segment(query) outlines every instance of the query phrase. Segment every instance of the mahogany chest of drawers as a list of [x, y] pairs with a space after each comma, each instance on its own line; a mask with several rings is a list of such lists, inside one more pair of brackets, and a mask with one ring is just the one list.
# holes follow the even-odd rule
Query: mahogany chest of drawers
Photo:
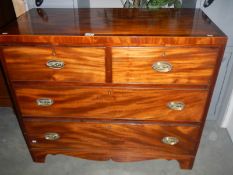
[[181, 168], [188, 169], [192, 167], [198, 147], [219, 67], [224, 50], [227, 38], [207, 16], [199, 9], [164, 9], [158, 10], [136, 9], [32, 9], [1, 30], [0, 41], [1, 60], [11, 93], [15, 110], [23, 133], [34, 162], [44, 162], [47, 154], [64, 154], [92, 160], [136, 161], [154, 159], [174, 159], [179, 161]]

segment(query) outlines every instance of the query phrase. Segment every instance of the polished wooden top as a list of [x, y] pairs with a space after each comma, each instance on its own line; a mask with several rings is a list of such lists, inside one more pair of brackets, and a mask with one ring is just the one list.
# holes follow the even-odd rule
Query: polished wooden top
[[111, 35], [120, 36], [190, 36], [194, 37], [199, 36], [225, 36], [223, 32], [199, 9], [127, 9], [124, 8], [120, 9], [33, 9], [20, 16], [17, 20], [1, 30], [1, 34], [6, 33], [9, 35], [59, 35], [78, 36], [82, 36], [86, 33], [93, 33], [97, 36], [113, 36]]

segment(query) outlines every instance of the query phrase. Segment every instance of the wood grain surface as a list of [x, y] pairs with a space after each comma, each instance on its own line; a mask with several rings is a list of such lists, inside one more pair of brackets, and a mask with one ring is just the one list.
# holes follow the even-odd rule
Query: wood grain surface
[[[209, 84], [211, 78], [213, 74], [214, 69], [218, 54], [218, 49], [214, 48], [186, 47], [131, 47], [116, 47], [112, 49], [112, 57], [113, 61], [112, 65], [113, 69], [113, 83], [137, 83], [144, 84], [148, 83], [161, 84], [195, 84], [193, 85], [202, 84]], [[152, 67], [153, 64], [160, 61], [164, 61], [170, 63], [172, 67], [172, 71], [164, 73], [156, 71]]]
[[[113, 9], [109, 8], [103, 9], [94, 8], [78, 9], [50, 9], [39, 10], [33, 9], [23, 15], [16, 21], [3, 30], [9, 34], [16, 35], [69, 35], [82, 36], [86, 33], [93, 33], [99, 36], [111, 35], [116, 36], [116, 35], [139, 36], [193, 36], [208, 36], [206, 35], [220, 36], [224, 35], [221, 31], [208, 17], [201, 9], [159, 9], [161, 10], [153, 9], [127, 9], [123, 8]], [[19, 27], [21, 31], [16, 31]], [[32, 19], [34, 20], [27, 20]]]
[[[143, 46], [180, 45], [178, 46], [187, 45], [225, 45], [227, 40], [226, 36], [208, 17], [201, 9], [161, 9], [159, 10], [149, 9], [88, 9], [33, 9], [21, 16], [15, 21], [6, 27], [0, 30], [0, 43], [9, 44], [15, 43], [34, 44], [76, 45], [83, 46], [91, 45], [94, 46], [104, 46], [108, 45], [119, 46]], [[85, 33], [93, 33], [95, 36], [85, 36]]]
[[[105, 52], [104, 48], [82, 47], [58, 47], [53, 50], [52, 48], [48, 47], [28, 47], [5, 47], [3, 50], [4, 57], [11, 81], [33, 80], [36, 81], [67, 81], [92, 82], [98, 83], [105, 82]], [[46, 63], [50, 60], [58, 60], [64, 62], [64, 68], [60, 69], [52, 69], [46, 66]]]
[[[121, 159], [121, 155], [126, 154], [127, 159], [138, 157], [143, 158], [146, 154], [151, 155], [155, 153], [169, 155], [194, 155], [194, 149], [198, 139], [199, 127], [197, 126], [179, 126], [175, 125], [171, 126], [164, 125], [144, 124], [105, 123], [71, 122], [55, 122], [41, 121], [37, 122], [29, 121], [24, 121], [27, 136], [28, 136], [31, 149], [32, 148], [55, 149], [76, 149], [80, 152], [84, 151], [92, 153], [107, 153], [109, 158], [114, 157]], [[162, 140], [166, 136], [175, 137], [180, 141], [175, 145], [168, 145], [163, 143]], [[45, 134], [51, 132], [60, 134], [60, 139], [54, 141], [45, 139]], [[33, 139], [35, 143], [32, 143]]]
[[7, 88], [6, 83], [3, 76], [1, 68], [0, 69], [0, 107], [7, 107], [11, 106], [11, 102]]
[[94, 150], [86, 151], [88, 150], [83, 150], [81, 151], [73, 149], [65, 149], [67, 150], [61, 149], [41, 149], [35, 148], [37, 149], [30, 149], [30, 152], [32, 156], [33, 161], [35, 162], [44, 163], [45, 159], [48, 154], [54, 155], [58, 154], [62, 154], [70, 156], [73, 156], [85, 159], [92, 160], [103, 161], [112, 160], [118, 162], [127, 162], [138, 161], [154, 159], [154, 158], [159, 159], [174, 160], [174, 159], [178, 161], [181, 169], [192, 169], [195, 157], [190, 155], [174, 155], [170, 154], [166, 155], [163, 155], [158, 152], [148, 152], [144, 153], [144, 152], [139, 156], [136, 154], [131, 154], [131, 157], [127, 156], [127, 149], [125, 153], [124, 150], [121, 150], [121, 153], [117, 153], [116, 157], [109, 157], [109, 152], [105, 151], [106, 152], [98, 152]]
[[151, 46], [192, 46], [194, 45], [202, 47], [203, 46], [225, 46], [227, 42], [227, 39], [225, 35], [216, 37], [204, 37], [198, 36], [194, 37], [176, 36], [118, 36], [63, 36], [52, 35], [54, 36], [45, 35], [41, 36], [42, 35], [0, 35], [0, 43], [6, 45], [17, 44], [38, 45], [53, 44], [57, 45], [70, 46], [92, 46], [96, 47], [111, 46], [126, 46], [130, 47], [135, 46], [142, 46], [146, 47]]
[[[202, 118], [204, 108], [207, 96], [207, 91], [203, 90], [179, 90], [141, 89], [137, 88], [133, 89], [119, 88], [104, 88], [94, 87], [90, 88], [80, 87], [37, 87], [15, 87], [15, 90], [21, 113], [24, 117], [61, 117], [102, 119], [115, 119], [138, 120], [148, 120], [181, 122], [200, 122]], [[168, 108], [167, 105], [170, 101], [181, 101], [186, 105], [183, 111], [175, 111]], [[50, 98], [54, 101], [53, 105], [45, 107], [36, 105], [36, 100], [40, 98]]]

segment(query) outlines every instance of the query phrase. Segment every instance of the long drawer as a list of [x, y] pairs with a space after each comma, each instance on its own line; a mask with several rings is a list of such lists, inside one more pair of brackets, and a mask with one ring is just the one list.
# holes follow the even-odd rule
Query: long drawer
[[9, 75], [11, 81], [26, 81], [30, 80], [39, 81], [73, 81], [84, 82], [105, 83], [105, 49], [100, 47], [57, 47], [53, 48], [47, 47], [25, 47], [7, 47], [3, 48], [4, 57], [8, 71]]
[[209, 84], [211, 79], [216, 62], [218, 54], [218, 50], [216, 48], [186, 47], [116, 47], [112, 49], [112, 63], [113, 83], [139, 83], [143, 84], [147, 83], [156, 84], [187, 84], [191, 85], [204, 84]]
[[104, 119], [120, 119], [147, 120], [184, 122], [201, 122], [206, 103], [207, 95], [207, 90], [177, 90], [155, 89], [140, 89], [136, 88], [130, 89], [125, 88], [89, 87], [52, 87], [16, 86], [15, 91], [21, 114], [25, 117], [66, 117], [81, 118]]
[[41, 120], [39, 121], [24, 121], [27, 136], [29, 139], [30, 147], [33, 148], [56, 149], [77, 149], [77, 151], [107, 153], [114, 155], [124, 153], [128, 156], [142, 156], [148, 154], [160, 153], [161, 154], [183, 154], [190, 155], [194, 154], [196, 145], [198, 141], [198, 137], [200, 130], [199, 126], [183, 126], [171, 125], [141, 124], [119, 123], [114, 123], [68, 122], [61, 121], [51, 122]]

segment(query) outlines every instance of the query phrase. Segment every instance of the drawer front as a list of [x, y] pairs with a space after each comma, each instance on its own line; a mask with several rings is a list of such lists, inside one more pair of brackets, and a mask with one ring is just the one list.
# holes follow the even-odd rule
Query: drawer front
[[[147, 154], [144, 152], [157, 152], [167, 154], [193, 154], [198, 140], [199, 128], [198, 126], [173, 126], [149, 124], [136, 124], [108, 123], [64, 122], [58, 121], [54, 122], [40, 121], [25, 121], [26, 134], [28, 137], [31, 148], [77, 149], [81, 151], [84, 150], [90, 150], [88, 151], [97, 150], [107, 152], [110, 154], [116, 154], [122, 152], [128, 152], [129, 155], [134, 153]], [[163, 140], [169, 137], [177, 140], [175, 142], [167, 142]]]
[[112, 53], [113, 61], [112, 65], [113, 79], [113, 83], [140, 83], [163, 84], [209, 84], [216, 62], [218, 53], [218, 49], [214, 48], [165, 48], [145, 48], [141, 47], [137, 48], [133, 47], [134, 48], [129, 47], [117, 48], [117, 47], [112, 49]]
[[90, 82], [101, 83], [105, 82], [105, 52], [104, 48], [97, 48], [87, 47], [83, 48], [75, 47], [58, 47], [54, 49], [47, 47], [5, 47], [3, 51], [6, 64], [9, 74], [11, 81], [19, 80], [50, 81], [69, 81]]
[[[115, 119], [151, 120], [162, 121], [174, 121], [199, 122], [201, 121], [207, 97], [207, 91], [203, 90], [170, 90], [148, 89], [134, 89], [112, 88], [104, 88], [66, 87], [54, 88], [52, 87], [14, 87], [21, 112], [24, 117], [35, 117], [39, 116], [48, 117], [67, 117], [82, 118]], [[180, 108], [179, 103], [183, 103], [183, 109], [173, 109], [172, 102], [177, 103]], [[39, 104], [44, 103], [46, 104]]]

